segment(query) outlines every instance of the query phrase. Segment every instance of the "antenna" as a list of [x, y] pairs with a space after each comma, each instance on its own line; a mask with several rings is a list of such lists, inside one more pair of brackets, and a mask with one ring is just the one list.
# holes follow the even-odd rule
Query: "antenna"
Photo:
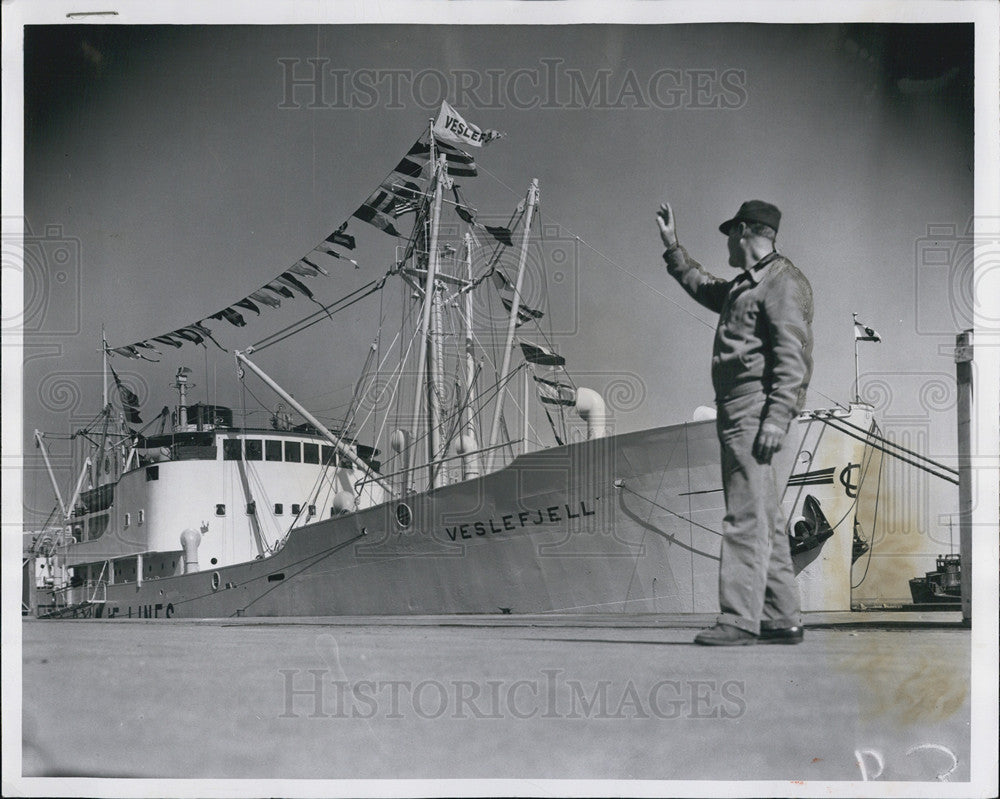
[[196, 384], [189, 382], [188, 377], [192, 372], [191, 368], [184, 366], [180, 366], [175, 376], [175, 380], [172, 385], [178, 392], [179, 397], [178, 416], [178, 427], [182, 428], [187, 426], [187, 389], [195, 387]]

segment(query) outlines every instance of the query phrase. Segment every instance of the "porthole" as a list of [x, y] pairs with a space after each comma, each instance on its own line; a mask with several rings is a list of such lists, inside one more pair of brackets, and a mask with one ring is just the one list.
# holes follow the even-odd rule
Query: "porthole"
[[213, 557], [212, 559], [211, 557], [210, 564], [212, 565], [216, 565], [218, 562], [217, 558]]
[[218, 572], [213, 572], [211, 579], [211, 586], [213, 591], [217, 591], [219, 589], [221, 582], [220, 576]]
[[405, 528], [409, 527], [412, 521], [412, 513], [410, 508], [404, 503], [400, 503], [396, 508], [395, 514], [397, 522], [401, 528]]

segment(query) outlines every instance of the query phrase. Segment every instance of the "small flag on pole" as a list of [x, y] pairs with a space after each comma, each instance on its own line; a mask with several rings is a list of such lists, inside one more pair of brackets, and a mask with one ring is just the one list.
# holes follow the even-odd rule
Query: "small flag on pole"
[[881, 338], [878, 332], [873, 328], [867, 326], [859, 320], [856, 313], [853, 314], [855, 333], [855, 339], [859, 341], [881, 342]]
[[539, 392], [539, 398], [541, 402], [552, 405], [574, 406], [576, 402], [576, 390], [573, 386], [554, 380], [533, 376], [537, 388]]
[[114, 368], [109, 365], [114, 381], [118, 390], [124, 416], [130, 424], [140, 424], [142, 421], [139, 415], [139, 400], [137, 395], [130, 389], [122, 383]]

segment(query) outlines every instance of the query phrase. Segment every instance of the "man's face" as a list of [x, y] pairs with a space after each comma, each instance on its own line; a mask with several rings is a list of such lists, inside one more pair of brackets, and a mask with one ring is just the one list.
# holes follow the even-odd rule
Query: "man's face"
[[745, 267], [745, 254], [740, 244], [746, 229], [745, 223], [739, 222], [730, 227], [727, 239], [727, 245], [729, 254], [729, 258], [728, 262], [731, 267], [741, 269]]

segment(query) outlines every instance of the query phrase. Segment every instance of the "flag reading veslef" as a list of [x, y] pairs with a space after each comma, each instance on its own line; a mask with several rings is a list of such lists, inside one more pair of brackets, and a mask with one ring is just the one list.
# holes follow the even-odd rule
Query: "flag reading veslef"
[[438, 117], [433, 126], [433, 130], [435, 137], [458, 144], [480, 147], [503, 135], [496, 130], [488, 130], [484, 131], [477, 126], [466, 121], [447, 101], [443, 101]]

